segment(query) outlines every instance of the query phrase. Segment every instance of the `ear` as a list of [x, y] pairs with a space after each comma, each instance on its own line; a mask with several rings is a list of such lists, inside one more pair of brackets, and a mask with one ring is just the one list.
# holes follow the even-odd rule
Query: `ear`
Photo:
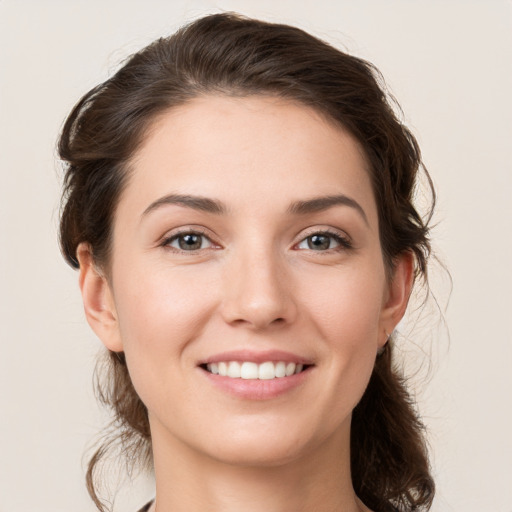
[[119, 352], [123, 350], [113, 295], [110, 285], [105, 277], [94, 263], [91, 247], [86, 243], [81, 243], [77, 249], [77, 257], [80, 266], [79, 273], [79, 284], [82, 295], [86, 319], [93, 330], [107, 348], [112, 351]]
[[384, 297], [383, 307], [381, 311], [379, 339], [379, 347], [383, 347], [396, 326], [400, 321], [404, 315], [407, 307], [414, 280], [414, 255], [410, 252], [406, 252], [397, 257], [391, 278]]

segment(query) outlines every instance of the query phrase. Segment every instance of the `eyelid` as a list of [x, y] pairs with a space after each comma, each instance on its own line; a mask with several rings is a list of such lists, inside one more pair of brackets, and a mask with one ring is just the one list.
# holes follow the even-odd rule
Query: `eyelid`
[[[223, 248], [216, 240], [216, 237], [207, 229], [202, 226], [190, 225], [173, 229], [167, 232], [161, 238], [158, 243], [159, 246], [180, 253], [193, 253], [201, 251]], [[294, 250], [306, 250], [304, 249], [298, 249], [297, 246], [308, 238], [314, 235], [325, 235], [333, 238], [340, 244], [337, 247], [317, 252], [330, 252], [340, 250], [348, 250], [353, 248], [352, 238], [344, 231], [336, 228], [325, 226], [312, 226], [302, 231], [293, 245]], [[201, 236], [207, 239], [211, 245], [208, 247], [195, 250], [185, 251], [170, 246], [171, 242], [180, 236], [188, 234], [192, 234]]]
[[[157, 245], [169, 250], [180, 253], [188, 253], [192, 254], [201, 251], [216, 249], [222, 247], [214, 240], [214, 236], [205, 228], [200, 226], [195, 226], [183, 226], [167, 232], [159, 241]], [[179, 237], [188, 234], [192, 234], [204, 237], [208, 240], [211, 245], [208, 247], [195, 250], [186, 251], [170, 246], [170, 243]]]
[[[298, 241], [294, 243], [294, 248], [311, 236], [316, 235], [324, 235], [333, 237], [339, 244], [339, 246], [325, 251], [318, 251], [319, 253], [340, 250], [347, 250], [353, 248], [353, 243], [351, 238], [345, 231], [330, 227], [314, 226], [307, 229], [301, 233]], [[296, 249], [300, 251], [305, 249]]]

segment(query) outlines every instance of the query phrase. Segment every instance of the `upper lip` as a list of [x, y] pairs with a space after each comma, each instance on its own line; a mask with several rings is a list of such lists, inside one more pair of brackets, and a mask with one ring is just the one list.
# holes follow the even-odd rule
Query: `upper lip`
[[309, 365], [313, 364], [313, 360], [290, 352], [278, 350], [255, 351], [253, 350], [242, 349], [223, 352], [211, 356], [199, 362], [200, 365], [215, 363], [232, 361], [253, 362], [258, 364], [270, 361], [275, 362], [282, 362]]

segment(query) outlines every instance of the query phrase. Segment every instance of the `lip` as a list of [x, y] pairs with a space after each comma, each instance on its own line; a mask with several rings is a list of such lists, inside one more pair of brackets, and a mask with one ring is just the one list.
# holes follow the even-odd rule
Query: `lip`
[[[312, 360], [290, 352], [275, 350], [258, 351], [244, 350], [235, 350], [216, 354], [201, 361], [198, 365], [199, 370], [217, 390], [236, 398], [244, 400], [258, 401], [274, 399], [301, 387], [310, 376], [315, 365]], [[232, 378], [210, 373], [205, 368], [206, 364], [223, 362], [227, 361], [245, 361], [260, 364], [268, 361], [277, 362], [281, 361], [288, 363], [302, 364], [307, 367], [301, 372], [288, 377], [276, 378], [268, 380]]]
[[255, 351], [243, 349], [241, 350], [227, 351], [213, 355], [199, 362], [198, 365], [204, 365], [212, 363], [217, 363], [225, 361], [245, 361], [260, 364], [268, 361], [277, 362], [281, 361], [287, 363], [292, 362], [296, 364], [311, 365], [315, 364], [312, 360], [289, 352], [277, 350]]
[[236, 398], [255, 401], [270, 400], [283, 395], [301, 386], [310, 375], [314, 367], [310, 366], [301, 372], [288, 377], [276, 378], [269, 380], [247, 380], [239, 378], [231, 378], [213, 374], [202, 368], [199, 369], [203, 374], [215, 388]]

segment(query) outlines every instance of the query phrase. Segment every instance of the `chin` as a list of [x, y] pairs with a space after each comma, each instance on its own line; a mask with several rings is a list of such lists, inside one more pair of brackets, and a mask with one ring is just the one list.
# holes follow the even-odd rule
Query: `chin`
[[213, 458], [226, 464], [243, 467], [276, 467], [283, 466], [301, 458], [306, 450], [282, 441], [274, 440], [257, 444], [253, 438], [252, 443], [234, 443], [230, 446], [215, 450], [212, 454]]
[[230, 434], [219, 433], [218, 437], [205, 448], [213, 458], [226, 464], [249, 467], [275, 467], [282, 466], [309, 456], [330, 437], [337, 437], [327, 432], [311, 428], [311, 425], [299, 425], [296, 421], [294, 425], [283, 423], [277, 426], [271, 426], [267, 425], [263, 428], [258, 424], [226, 431]]

